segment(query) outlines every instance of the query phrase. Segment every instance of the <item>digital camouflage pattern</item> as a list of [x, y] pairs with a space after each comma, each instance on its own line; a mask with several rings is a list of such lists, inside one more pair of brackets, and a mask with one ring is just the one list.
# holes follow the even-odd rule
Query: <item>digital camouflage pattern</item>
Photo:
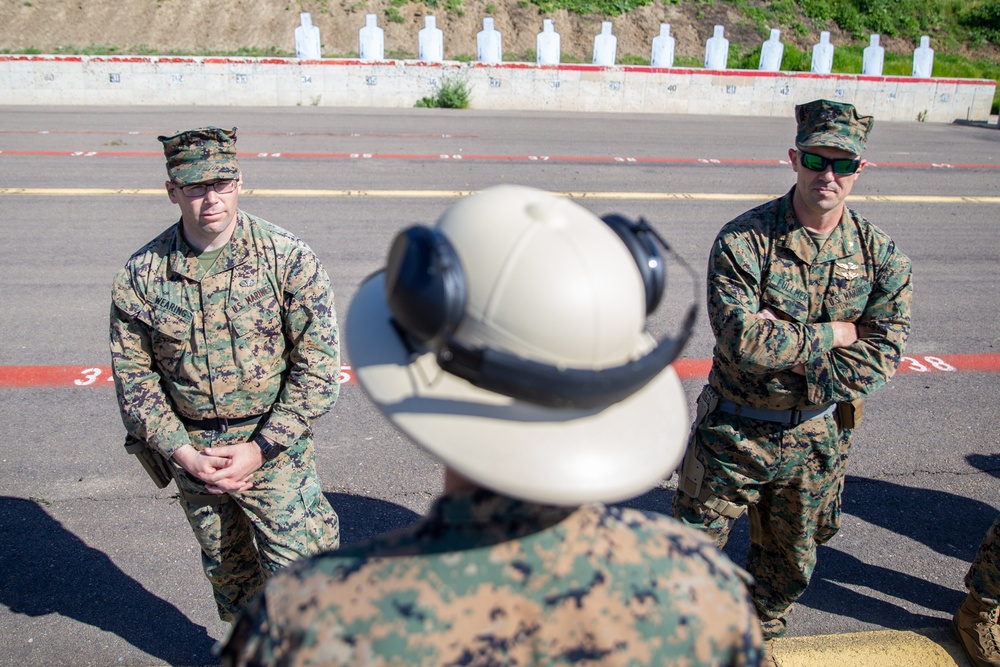
[[[264, 436], [288, 450], [254, 474], [254, 489], [205, 508], [191, 501], [192, 494], [206, 494], [205, 487], [174, 466], [184, 506], [203, 549], [205, 569], [216, 590], [223, 619], [236, 610], [226, 601], [241, 597], [224, 591], [241, 584], [243, 574], [226, 575], [212, 559], [241, 572], [253, 542], [244, 540], [252, 531], [261, 565], [269, 572], [295, 555], [314, 553], [303, 527], [315, 520], [322, 534], [310, 539], [324, 548], [338, 545], [338, 519], [318, 488], [313, 460], [310, 425], [333, 406], [339, 393], [339, 344], [335, 310], [328, 276], [309, 247], [288, 232], [240, 210], [232, 238], [207, 273], [182, 237], [179, 222], [134, 254], [113, 280], [110, 336], [113, 376], [126, 431], [168, 459], [187, 443], [200, 450], [209, 446], [248, 441], [255, 429], [251, 426], [224, 433], [188, 430], [181, 419], [238, 418], [268, 413], [259, 429]], [[240, 518], [232, 516], [240, 507], [251, 511]]]
[[[850, 446], [851, 430], [840, 430], [833, 415], [806, 421], [795, 427], [739, 417], [718, 411], [709, 414], [697, 428], [697, 456], [706, 468], [704, 483], [718, 496], [748, 509], [751, 538], [745, 566], [753, 579], [750, 589], [766, 639], [784, 635], [793, 604], [807, 588], [816, 562], [816, 547], [832, 538], [840, 528], [842, 488]], [[706, 532], [720, 549], [725, 547], [735, 520], [720, 514], [680, 491], [674, 495], [673, 508], [675, 517]]]
[[[816, 408], [869, 395], [891, 378], [898, 367], [910, 329], [911, 277], [909, 260], [885, 233], [845, 206], [844, 216], [820, 251], [795, 216], [792, 205], [792, 190], [784, 196], [748, 211], [725, 226], [715, 240], [709, 259], [707, 308], [716, 343], [708, 383], [724, 397], [744, 406], [772, 409]], [[833, 349], [832, 321], [854, 321], [868, 333], [850, 348]], [[756, 316], [767, 305], [783, 319], [767, 321]], [[805, 378], [790, 370], [798, 364], [805, 364]]]
[[[707, 390], [743, 406], [777, 410], [820, 408], [870, 394], [892, 377], [900, 362], [910, 328], [911, 276], [909, 259], [897, 250], [891, 238], [849, 209], [820, 250], [795, 217], [792, 206], [793, 191], [747, 212], [723, 227], [713, 246], [709, 260], [707, 309], [716, 342]], [[839, 428], [831, 415], [792, 427], [715, 412], [694, 427], [691, 446], [706, 469], [705, 485], [718, 497], [738, 505], [759, 504], [751, 515], [754, 543], [746, 567], [757, 583], [751, 590], [767, 638], [783, 635], [791, 605], [806, 587], [815, 561], [815, 545], [830, 539], [839, 527], [839, 496], [842, 489], [851, 431]], [[674, 498], [674, 515], [686, 523], [709, 531], [718, 543], [724, 543], [732, 522], [679, 491]], [[832, 320], [857, 322], [863, 337], [847, 348], [833, 349]], [[766, 320], [756, 314], [768, 306], [782, 319]], [[805, 367], [805, 377], [791, 370], [799, 363]]]
[[864, 153], [867, 137], [874, 124], [874, 118], [870, 116], [860, 116], [853, 105], [840, 103], [822, 99], [795, 106], [797, 125], [796, 145], [801, 148], [823, 146], [842, 149], [859, 157]]
[[439, 499], [426, 519], [401, 531], [299, 562], [270, 579], [263, 593], [242, 612], [223, 645], [221, 660], [223, 666], [376, 665], [685, 665], [690, 667], [758, 665], [761, 643], [759, 625], [744, 586], [745, 574], [701, 536], [662, 515], [600, 505], [564, 508], [526, 503], [479, 489], [454, 492]]
[[182, 239], [179, 222], [134, 254], [113, 281], [111, 320], [111, 349], [115, 383], [127, 431], [168, 458], [191, 439], [179, 417], [194, 419], [217, 417], [238, 418], [272, 411], [261, 433], [270, 440], [287, 447], [310, 433], [310, 424], [329, 411], [338, 397], [340, 367], [338, 329], [329, 279], [314, 253], [301, 241], [281, 228], [239, 211], [236, 231], [210, 271], [204, 276], [195, 254]]
[[[176, 463], [171, 462], [176, 482], [181, 492], [178, 500], [185, 512], [200, 546], [203, 569], [212, 586], [220, 618], [228, 622], [258, 593], [267, 577], [296, 560], [339, 546], [339, 518], [324, 496], [318, 479], [312, 446], [307, 438], [301, 438], [271, 461], [265, 461], [254, 476], [252, 488], [238, 493], [217, 496], [223, 503], [204, 504], [193, 495], [206, 493], [202, 483], [189, 475]], [[225, 433], [210, 431], [193, 431], [191, 435], [196, 447], [224, 446], [247, 441], [253, 432], [253, 425], [229, 430]]]
[[965, 579], [965, 584], [972, 594], [984, 603], [995, 607], [1000, 605], [1000, 517], [998, 517], [987, 532], [978, 550]]
[[159, 136], [158, 139], [163, 145], [168, 175], [172, 182], [180, 184], [189, 184], [238, 178], [240, 170], [236, 155], [236, 128], [226, 130], [216, 127], [205, 127], [177, 133], [170, 136]]

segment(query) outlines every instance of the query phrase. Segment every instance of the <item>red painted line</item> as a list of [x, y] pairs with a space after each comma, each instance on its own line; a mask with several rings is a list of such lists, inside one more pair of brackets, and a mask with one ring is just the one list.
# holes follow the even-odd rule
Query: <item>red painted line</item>
[[[112, 387], [110, 366], [0, 366], [0, 389], [55, 387]], [[897, 374], [1000, 373], [1000, 353], [983, 354], [916, 355], [904, 357]], [[708, 375], [711, 365], [711, 359], [702, 358], [698, 359], [680, 359], [673, 364], [681, 380], [704, 379]], [[344, 385], [356, 385], [357, 381], [350, 365], [343, 365], [341, 381]]]
[[687, 380], [707, 377], [711, 366], [711, 359], [680, 359], [674, 362], [673, 366], [679, 377], [684, 380]]
[[[291, 131], [258, 132], [241, 130], [238, 135], [244, 138], [248, 136], [271, 136], [290, 137], [294, 136], [313, 137], [352, 137], [357, 138], [366, 137], [393, 138], [482, 138], [477, 134], [421, 133], [389, 132], [300, 132]], [[60, 129], [46, 130], [0, 129], [0, 134], [55, 135], [91, 135], [106, 136], [110, 135], [147, 136], [163, 135], [163, 131], [147, 131], [125, 130], [120, 131], [98, 130], [82, 130], [78, 129], [64, 130]], [[143, 153], [143, 155], [155, 155], [158, 153]]]
[[[429, 154], [348, 153], [259, 152], [238, 154], [240, 158], [336, 160], [348, 159], [403, 160], [505, 161], [510, 162], [575, 162], [636, 164], [721, 165], [783, 166], [788, 164], [787, 160], [647, 157], [615, 156], [502, 155], [433, 153]], [[103, 157], [137, 157], [162, 159], [162, 152], [112, 151], [48, 151], [0, 150], [0, 156], [65, 157], [84, 157], [88, 158]], [[869, 166], [874, 168], [995, 170], [1000, 169], [1000, 164], [871, 162]]]
[[[113, 386], [113, 381], [110, 366], [0, 366], [0, 388], [80, 387]], [[357, 384], [351, 365], [343, 365], [341, 369], [341, 383], [349, 385]]]

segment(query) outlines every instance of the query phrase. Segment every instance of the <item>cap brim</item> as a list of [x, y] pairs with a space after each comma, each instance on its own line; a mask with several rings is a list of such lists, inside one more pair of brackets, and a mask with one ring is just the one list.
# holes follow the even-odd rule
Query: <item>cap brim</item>
[[648, 491], [674, 470], [682, 455], [689, 426], [686, 402], [680, 381], [672, 368], [667, 368], [642, 389], [625, 400], [603, 409], [588, 410], [545, 408], [477, 388], [466, 381], [440, 370], [431, 352], [412, 358], [392, 325], [390, 312], [385, 301], [384, 274], [379, 272], [362, 283], [349, 308], [345, 328], [345, 341], [355, 375], [371, 400], [401, 432], [463, 476], [480, 485], [511, 496], [535, 502], [569, 505], [595, 501], [612, 502], [627, 499]]
[[168, 174], [171, 180], [176, 183], [191, 184], [238, 178], [239, 172], [239, 165], [233, 160], [204, 160], [193, 164], [186, 164], [168, 169]]
[[858, 143], [848, 140], [844, 140], [832, 139], [824, 137], [811, 137], [805, 140], [797, 142], [796, 147], [802, 149], [809, 148], [822, 147], [833, 148], [843, 150], [858, 157], [862, 155], [863, 149], [858, 153]]

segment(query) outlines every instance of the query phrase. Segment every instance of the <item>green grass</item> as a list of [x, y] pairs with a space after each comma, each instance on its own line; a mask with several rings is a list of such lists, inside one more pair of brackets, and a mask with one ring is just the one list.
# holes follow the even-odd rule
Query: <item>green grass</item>
[[468, 108], [470, 100], [470, 92], [466, 83], [462, 79], [445, 77], [440, 80], [437, 91], [433, 96], [423, 97], [416, 102], [416, 107], [462, 109]]
[[[833, 23], [852, 37], [857, 43], [835, 46], [833, 71], [839, 73], [861, 73], [863, 53], [871, 33], [910, 40], [916, 47], [922, 35], [930, 35], [935, 54], [932, 76], [940, 78], [979, 78], [997, 81], [997, 89], [992, 106], [992, 113], [1000, 111], [1000, 63], [986, 60], [972, 60], [953, 54], [965, 47], [977, 48], [987, 43], [1000, 45], [1000, 0], [771, 0], [764, 2], [749, 0], [662, 0], [666, 5], [688, 3], [707, 6], [722, 4], [732, 5], [745, 16], [745, 21], [756, 28], [762, 40], [768, 38], [770, 29], [775, 28], [803, 39], [814, 36]], [[606, 18], [611, 18], [648, 4], [653, 0], [531, 0], [543, 14], [562, 9], [577, 14], [599, 14]], [[728, 67], [736, 69], [757, 69], [761, 47], [741, 49], [739, 45], [731, 45]], [[784, 71], [809, 71], [811, 67], [811, 51], [802, 51], [786, 43], [782, 64]], [[884, 75], [910, 75], [912, 71], [912, 51], [904, 53], [885, 52]], [[678, 56], [673, 64], [677, 67], [701, 67], [704, 63], [698, 56]], [[618, 60], [624, 64], [644, 64], [642, 56], [624, 56]]]

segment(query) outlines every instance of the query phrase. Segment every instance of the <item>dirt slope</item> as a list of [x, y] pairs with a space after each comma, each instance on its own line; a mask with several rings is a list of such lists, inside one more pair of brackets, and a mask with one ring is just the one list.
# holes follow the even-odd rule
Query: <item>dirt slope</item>
[[[1, 0], [0, 5], [0, 51], [53, 53], [61, 47], [114, 46], [122, 54], [144, 52], [166, 53], [233, 52], [246, 48], [294, 53], [294, 29], [299, 23], [299, 12], [311, 12], [313, 23], [320, 28], [324, 57], [349, 57], [358, 53], [358, 31], [365, 23], [365, 14], [375, 14], [384, 32], [387, 57], [416, 57], [418, 31], [424, 27], [424, 16], [434, 15], [444, 34], [445, 59], [475, 57], [477, 32], [482, 29], [482, 18], [492, 16], [501, 35], [506, 60], [524, 60], [526, 52], [534, 50], [544, 17], [552, 19], [561, 38], [561, 51], [579, 62], [591, 62], [595, 36], [601, 32], [601, 15], [582, 16], [562, 11], [543, 14], [527, 0], [436, 0], [439, 9], [431, 9], [423, 2], [411, 2], [396, 8], [400, 0], [147, 0]], [[669, 23], [676, 41], [676, 54], [701, 60], [715, 24], [723, 25], [730, 44], [745, 51], [756, 48], [768, 36], [741, 18], [730, 3], [694, 1], [652, 0], [651, 4], [613, 19], [613, 32], [618, 39], [618, 60], [629, 54], [649, 59], [652, 39], [659, 34], [661, 23]], [[808, 52], [817, 41], [819, 29], [829, 30], [834, 45], [848, 44], [848, 37], [829, 24], [798, 38], [789, 29], [782, 32], [781, 40]], [[883, 35], [881, 43], [888, 51], [911, 53], [916, 44], [906, 40], [892, 40]], [[1000, 47], [988, 45], [963, 55], [1000, 60]], [[446, 11], [443, 6], [457, 1], [459, 10]], [[389, 20], [388, 11], [395, 14], [399, 22]], [[768, 0], [749, 0], [762, 5]]]
[[[389, 22], [386, 12], [391, 0], [228, 0], [222, 3], [217, 0], [10, 0], [0, 3], [0, 49], [17, 53], [32, 48], [48, 54], [60, 47], [102, 45], [119, 47], [119, 53], [133, 52], [140, 46], [161, 52], [234, 51], [244, 46], [294, 52], [294, 29], [299, 23], [299, 11], [309, 11], [320, 30], [324, 57], [346, 57], [357, 53], [358, 30], [365, 24], [365, 14], [374, 13], [385, 32], [386, 54], [414, 57], [417, 50], [417, 35], [426, 15], [434, 15], [444, 34], [445, 59], [475, 55], [476, 33], [482, 29], [482, 18], [491, 15], [502, 36], [504, 53], [521, 55], [533, 49], [544, 18], [554, 19], [563, 52], [586, 63], [592, 59], [594, 37], [601, 32], [602, 17], [573, 15], [563, 11], [544, 14], [524, 0], [462, 0], [459, 11], [431, 10], [423, 3], [413, 2], [396, 9], [403, 22]], [[652, 38], [659, 34], [660, 23], [670, 23], [677, 54], [703, 58], [705, 40], [712, 36], [714, 24], [724, 25], [730, 43], [756, 46], [764, 39], [753, 26], [739, 25], [729, 4], [670, 3], [659, 1], [613, 20], [613, 32], [618, 39], [618, 57], [628, 54], [649, 58]]]

